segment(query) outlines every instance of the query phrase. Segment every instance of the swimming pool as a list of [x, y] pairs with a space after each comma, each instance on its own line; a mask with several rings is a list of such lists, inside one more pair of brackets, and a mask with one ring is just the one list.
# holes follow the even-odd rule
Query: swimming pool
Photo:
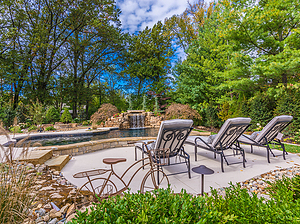
[[35, 143], [39, 143], [43, 146], [65, 145], [83, 142], [100, 140], [105, 139], [116, 138], [137, 137], [156, 137], [158, 133], [159, 128], [146, 128], [144, 129], [140, 129], [118, 130], [112, 130], [108, 132], [106, 132], [102, 134], [83, 136], [76, 136], [72, 137], [68, 136], [62, 136], [50, 138], [42, 138], [32, 139], [26, 142], [30, 141], [30, 145], [34, 145]]

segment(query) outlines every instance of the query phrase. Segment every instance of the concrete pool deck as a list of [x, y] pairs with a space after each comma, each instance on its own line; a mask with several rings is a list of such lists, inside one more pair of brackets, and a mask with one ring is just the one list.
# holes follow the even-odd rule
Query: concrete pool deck
[[[224, 162], [224, 173], [221, 172], [220, 161], [219, 155], [216, 160], [213, 157], [213, 153], [209, 151], [203, 150], [198, 150], [198, 161], [195, 161], [194, 154], [194, 147], [189, 145], [185, 145], [185, 150], [191, 157], [191, 168], [201, 165], [204, 165], [214, 170], [214, 174], [205, 176], [205, 192], [210, 192], [210, 187], [215, 188], [228, 187], [230, 182], [235, 183], [244, 181], [267, 172], [278, 169], [285, 168], [300, 164], [300, 157], [296, 154], [289, 153], [286, 157], [286, 160], [283, 160], [282, 156], [275, 157], [271, 157], [271, 163], [267, 163], [266, 153], [266, 149], [262, 148], [254, 147], [254, 153], [250, 153], [250, 147], [244, 146], [246, 153], [246, 168], [243, 168], [242, 163], [227, 166]], [[103, 163], [102, 160], [105, 158], [126, 158], [127, 162], [119, 163], [114, 166], [115, 172], [120, 175], [134, 162], [134, 147], [124, 147], [120, 148], [104, 149], [103, 150], [73, 157], [69, 162], [62, 170], [63, 175], [73, 184], [79, 187], [87, 181], [85, 178], [81, 179], [77, 179], [73, 178], [73, 174], [82, 171], [101, 168], [109, 168], [110, 166]], [[169, 176], [171, 187], [175, 192], [180, 192], [183, 188], [189, 193], [197, 194], [200, 193], [200, 175], [196, 174], [191, 171], [191, 179], [189, 179], [187, 173], [180, 174]], [[130, 186], [131, 192], [136, 192], [139, 190], [142, 179], [146, 173], [147, 169], [141, 170], [133, 180]], [[164, 167], [164, 172], [168, 174], [180, 171], [184, 171], [187, 169], [185, 164], [179, 164], [181, 165], [176, 165]], [[232, 156], [227, 158], [229, 162], [243, 161], [242, 160], [241, 156]], [[130, 177], [135, 171], [129, 171], [129, 176], [124, 179], [128, 181]], [[282, 151], [274, 150], [275, 155], [282, 155]], [[232, 150], [228, 150], [225, 152], [231, 154]], [[117, 186], [121, 187], [121, 184], [116, 182]], [[141, 155], [139, 152], [139, 159]]]

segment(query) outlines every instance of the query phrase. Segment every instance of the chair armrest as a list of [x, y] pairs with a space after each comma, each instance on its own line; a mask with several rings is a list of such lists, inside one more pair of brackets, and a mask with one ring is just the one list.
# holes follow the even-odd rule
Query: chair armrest
[[204, 140], [199, 137], [196, 137], [195, 140], [195, 145], [198, 146], [197, 141], [197, 139], [199, 139], [206, 145], [211, 149], [213, 148], [207, 144]]

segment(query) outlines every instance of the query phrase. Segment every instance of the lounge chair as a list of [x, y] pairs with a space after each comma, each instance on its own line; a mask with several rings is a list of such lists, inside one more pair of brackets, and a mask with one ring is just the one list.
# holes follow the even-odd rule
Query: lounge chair
[[[201, 136], [189, 136], [185, 143], [189, 144], [194, 145], [195, 157], [195, 161], [197, 161], [197, 147], [204, 149], [214, 152], [214, 158], [216, 158], [216, 154], [220, 154], [221, 160], [221, 169], [224, 173], [223, 160], [224, 159], [228, 165], [230, 165], [225, 157], [224, 150], [233, 149], [234, 151], [233, 155], [235, 155], [235, 152], [241, 154], [243, 158], [243, 166], [245, 169], [245, 154], [243, 149], [238, 144], [237, 140], [250, 125], [251, 119], [247, 118], [240, 117], [236, 118], [227, 119], [222, 126], [218, 134], [207, 137]], [[234, 162], [230, 164], [235, 164]]]
[[[135, 143], [135, 160], [137, 160], [137, 151], [138, 149], [142, 151], [142, 156], [144, 159], [144, 154], [150, 151], [150, 154], [155, 162], [159, 166], [157, 167], [162, 169], [163, 166], [169, 165], [173, 165], [182, 163], [186, 163], [187, 167], [187, 171], [183, 171], [188, 173], [189, 178], [191, 178], [190, 171], [190, 158], [189, 154], [185, 152], [183, 145], [184, 142], [190, 133], [192, 129], [193, 120], [173, 119], [175, 120], [167, 120], [162, 122], [158, 133], [156, 141], [143, 141]], [[176, 157], [175, 163], [171, 163], [170, 158], [172, 157]], [[173, 173], [169, 175], [184, 173], [180, 172], [178, 173]], [[180, 161], [182, 157], [185, 161]], [[179, 162], [176, 160], [179, 156]]]
[[285, 161], [285, 156], [287, 153], [285, 150], [284, 144], [281, 143], [280, 138], [281, 137], [277, 137], [280, 132], [288, 126], [291, 122], [293, 118], [292, 116], [286, 115], [282, 115], [280, 116], [274, 117], [263, 129], [263, 130], [259, 132], [255, 132], [251, 135], [243, 135], [237, 140], [241, 143], [251, 145], [251, 153], [253, 153], [253, 146], [265, 147], [267, 150], [267, 159], [269, 164], [270, 162], [270, 152], [275, 158], [275, 156], [270, 147], [270, 144], [277, 145], [278, 145], [282, 148], [283, 152], [283, 157]]

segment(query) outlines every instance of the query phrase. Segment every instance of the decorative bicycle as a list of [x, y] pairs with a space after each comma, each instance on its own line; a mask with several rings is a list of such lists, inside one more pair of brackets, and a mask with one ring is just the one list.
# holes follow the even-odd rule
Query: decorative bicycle
[[[161, 187], [168, 187], [169, 183], [169, 180], [166, 174], [160, 169], [158, 165], [152, 157], [154, 155], [159, 156], [161, 161], [163, 160], [168, 161], [169, 151], [168, 149], [160, 149], [154, 151], [150, 150], [147, 152], [148, 156], [137, 161], [127, 168], [124, 173], [120, 176], [113, 170], [113, 165], [122, 162], [126, 162], [126, 158], [107, 158], [103, 159], [103, 163], [110, 165], [112, 167], [109, 169], [97, 169], [86, 171], [80, 172], [73, 175], [74, 178], [86, 178], [89, 180], [81, 186], [78, 190], [76, 194], [74, 202], [77, 209], [88, 203], [92, 202], [97, 202], [110, 196], [118, 195], [128, 189], [132, 181], [138, 172], [148, 166], [150, 167], [149, 171], [147, 172], [142, 180], [140, 187], [140, 192], [143, 193], [157, 189]], [[136, 167], [140, 163], [144, 163], [140, 165], [131, 177], [127, 183], [123, 179], [126, 174], [134, 167]], [[121, 183], [122, 187], [118, 190], [117, 186], [111, 179], [114, 175]], [[107, 177], [98, 177], [91, 179], [93, 177], [105, 174], [105, 173], [109, 173]]]

